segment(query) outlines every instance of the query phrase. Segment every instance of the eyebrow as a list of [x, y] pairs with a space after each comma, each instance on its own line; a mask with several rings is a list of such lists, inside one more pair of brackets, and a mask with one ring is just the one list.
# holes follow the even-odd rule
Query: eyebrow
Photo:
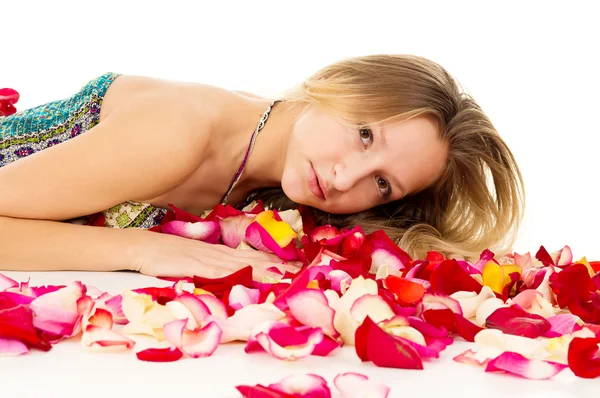
[[[399, 188], [399, 189], [402, 193], [402, 197], [406, 196], [406, 191], [403, 185], [399, 182], [395, 176], [391, 175], [391, 178], [394, 185]], [[387, 149], [387, 144], [386, 140], [384, 127], [383, 126], [379, 128], [379, 134], [383, 149]]]

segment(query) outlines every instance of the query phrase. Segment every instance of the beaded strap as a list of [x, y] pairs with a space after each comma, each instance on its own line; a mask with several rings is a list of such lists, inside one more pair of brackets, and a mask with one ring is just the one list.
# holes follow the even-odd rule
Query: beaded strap
[[280, 100], [274, 100], [265, 111], [262, 116], [258, 123], [257, 127], [253, 133], [248, 147], [244, 158], [231, 183], [229, 188], [227, 192], [221, 200], [221, 204], [225, 205], [226, 204], [231, 193], [239, 181], [240, 179], [247, 161], [252, 150], [257, 136], [260, 131], [264, 126], [275, 103], [280, 102]]

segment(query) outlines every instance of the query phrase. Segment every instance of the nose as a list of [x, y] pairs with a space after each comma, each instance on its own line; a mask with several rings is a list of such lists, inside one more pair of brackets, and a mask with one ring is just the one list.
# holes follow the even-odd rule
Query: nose
[[333, 169], [333, 179], [332, 184], [334, 189], [340, 192], [346, 192], [359, 183], [363, 179], [373, 172], [372, 171], [368, 164], [357, 157], [347, 157], [335, 165]]

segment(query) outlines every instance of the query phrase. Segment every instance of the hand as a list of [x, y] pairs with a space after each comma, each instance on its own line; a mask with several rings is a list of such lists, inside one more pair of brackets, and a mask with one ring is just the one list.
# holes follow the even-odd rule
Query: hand
[[148, 232], [149, 236], [140, 256], [140, 260], [134, 269], [143, 274], [151, 276], [178, 277], [191, 277], [195, 275], [211, 278], [223, 277], [249, 265], [253, 266], [253, 279], [260, 280], [267, 275], [274, 276], [277, 275], [265, 269], [274, 266], [284, 273], [288, 271], [295, 273], [299, 270], [302, 264], [298, 262], [286, 262], [273, 254], [252, 250], [233, 249], [224, 245], [207, 243], [195, 240], [153, 232]]

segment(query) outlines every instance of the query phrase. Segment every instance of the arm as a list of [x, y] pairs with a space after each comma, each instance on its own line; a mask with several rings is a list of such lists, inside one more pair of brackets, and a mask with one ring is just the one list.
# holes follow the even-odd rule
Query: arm
[[16, 270], [90, 270], [105, 271], [138, 268], [140, 248], [147, 247], [149, 242], [167, 238], [141, 230], [122, 230], [75, 225], [56, 222], [102, 211], [115, 204], [136, 198], [148, 198], [161, 194], [185, 179], [197, 166], [201, 158], [202, 134], [185, 126], [185, 115], [165, 98], [160, 100], [145, 98], [116, 111], [101, 123], [80, 136], [0, 168], [0, 268]]

